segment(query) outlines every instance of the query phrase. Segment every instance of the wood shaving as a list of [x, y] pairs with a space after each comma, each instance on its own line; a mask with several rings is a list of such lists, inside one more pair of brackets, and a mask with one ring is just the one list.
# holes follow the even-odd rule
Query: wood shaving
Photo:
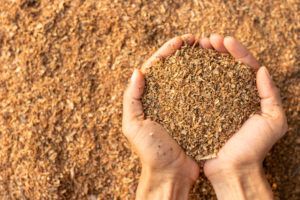
[[[128, 1], [118, 0], [1, 0], [0, 7], [0, 199], [90, 199], [91, 197], [99, 199], [133, 199], [141, 169], [139, 161], [121, 131], [122, 95], [133, 69], [140, 66], [159, 47], [170, 38], [187, 33], [193, 33], [199, 36], [209, 36], [210, 32], [234, 36], [244, 44], [259, 60], [261, 64], [267, 66], [280, 89], [289, 124], [289, 131], [274, 147], [264, 163], [265, 172], [277, 199], [299, 200], [300, 166], [299, 144], [295, 141], [300, 137], [299, 117], [300, 107], [299, 99], [300, 91], [299, 29], [300, 25], [298, 0], [279, 1], [247, 0], [242, 1], [200, 0], [187, 1], [179, 0], [158, 1], [132, 0]], [[202, 172], [199, 179], [190, 193], [190, 199], [216, 199], [213, 189]]]
[[194, 158], [198, 161], [215, 157], [219, 150], [252, 114], [259, 111], [259, 99], [255, 81], [255, 71], [248, 66], [236, 61], [230, 55], [219, 53], [213, 50], [191, 47], [187, 45], [178, 50], [173, 55], [156, 63], [147, 70], [146, 77], [146, 87], [143, 99], [143, 105], [146, 116], [162, 125], [167, 131], [179, 144], [186, 152], [190, 156]]

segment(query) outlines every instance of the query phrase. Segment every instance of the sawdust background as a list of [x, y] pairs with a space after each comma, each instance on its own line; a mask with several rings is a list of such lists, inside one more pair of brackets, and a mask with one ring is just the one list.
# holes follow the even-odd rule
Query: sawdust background
[[[133, 199], [140, 168], [137, 158], [130, 150], [129, 145], [121, 132], [121, 103], [123, 90], [134, 67], [139, 67], [152, 52], [171, 37], [186, 33], [192, 33], [204, 36], [214, 32], [234, 36], [240, 40], [250, 49], [263, 65], [268, 67], [281, 90], [290, 128], [287, 134], [275, 147], [264, 163], [269, 180], [276, 195], [282, 199], [297, 199], [300, 193], [299, 182], [300, 165], [299, 152], [299, 110], [300, 83], [299, 70], [299, 0], [275, 0], [197, 1], [170, 0], [166, 1], [118, 0], [48, 0], [0, 0], [0, 199], [7, 199], [113, 199]], [[214, 199], [214, 195], [207, 181], [202, 178], [193, 189], [191, 198]]]

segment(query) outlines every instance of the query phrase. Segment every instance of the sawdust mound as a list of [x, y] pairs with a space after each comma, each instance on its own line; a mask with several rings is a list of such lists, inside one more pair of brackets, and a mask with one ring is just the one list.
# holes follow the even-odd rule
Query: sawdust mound
[[217, 152], [225, 143], [241, 126], [250, 115], [259, 110], [259, 99], [256, 88], [255, 81], [255, 72], [249, 67], [241, 63], [234, 60], [234, 58], [227, 54], [222, 54], [212, 50], [191, 47], [187, 45], [180, 49], [173, 55], [163, 60], [161, 60], [149, 68], [146, 74], [146, 87], [143, 99], [143, 104], [146, 116], [163, 125], [171, 135], [189, 155], [198, 161], [209, 158], [216, 157]]
[[[140, 171], [139, 162], [121, 131], [122, 95], [133, 68], [140, 66], [159, 47], [170, 38], [187, 33], [192, 33], [207, 37], [211, 32], [234, 36], [244, 44], [259, 60], [261, 64], [267, 66], [281, 91], [289, 125], [289, 131], [274, 147], [264, 163], [266, 173], [276, 197], [281, 199], [298, 200], [300, 191], [299, 184], [300, 178], [299, 129], [300, 108], [299, 97], [300, 91], [299, 46], [297, 38], [299, 31], [299, 0], [279, 1], [248, 0], [240, 1], [205, 0], [197, 1], [171, 0], [167, 1], [153, 0], [133, 0], [129, 1], [117, 0], [27, 0], [1, 0], [0, 7], [0, 199], [96, 199], [133, 199]], [[216, 199], [213, 189], [202, 173], [190, 194], [190, 199]]]

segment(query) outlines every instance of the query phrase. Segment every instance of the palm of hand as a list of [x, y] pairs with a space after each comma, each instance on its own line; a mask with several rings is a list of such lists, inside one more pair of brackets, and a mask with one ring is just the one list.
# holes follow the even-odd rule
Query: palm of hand
[[143, 120], [138, 132], [134, 139], [133, 144], [137, 144], [135, 146], [138, 154], [144, 164], [152, 168], [155, 168], [160, 170], [164, 169], [182, 167], [182, 162], [185, 158], [187, 160], [191, 158], [187, 158], [183, 151], [173, 139], [169, 135], [163, 127], [159, 124], [153, 121], [149, 120]]
[[[249, 119], [243, 126], [224, 146], [220, 151], [217, 158], [210, 160], [205, 163], [204, 169], [207, 176], [213, 175], [219, 172], [222, 165], [222, 170], [226, 169], [230, 170], [234, 168], [240, 168], [247, 167], [251, 168], [254, 164], [258, 164], [262, 162], [267, 153], [271, 148], [275, 141], [277, 141], [282, 135], [283, 131], [275, 138], [269, 138], [272, 134], [273, 130], [270, 125], [267, 119], [260, 115], [256, 114]], [[282, 130], [287, 128], [286, 127], [278, 127], [277, 131], [278, 130]], [[278, 120], [284, 120], [283, 118]]]

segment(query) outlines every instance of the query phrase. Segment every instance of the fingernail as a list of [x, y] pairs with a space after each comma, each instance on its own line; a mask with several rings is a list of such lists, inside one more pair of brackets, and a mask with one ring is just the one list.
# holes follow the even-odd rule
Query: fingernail
[[212, 37], [218, 37], [220, 35], [216, 33], [213, 33], [209, 36]]
[[263, 66], [264, 67], [262, 67], [264, 72], [267, 77], [271, 79], [270, 73], [269, 72], [267, 68]]
[[226, 40], [233, 40], [235, 38], [231, 36], [225, 36], [224, 38], [224, 42]]
[[135, 68], [131, 77], [131, 81], [133, 81], [137, 78], [138, 74], [138, 70], [136, 69]]

